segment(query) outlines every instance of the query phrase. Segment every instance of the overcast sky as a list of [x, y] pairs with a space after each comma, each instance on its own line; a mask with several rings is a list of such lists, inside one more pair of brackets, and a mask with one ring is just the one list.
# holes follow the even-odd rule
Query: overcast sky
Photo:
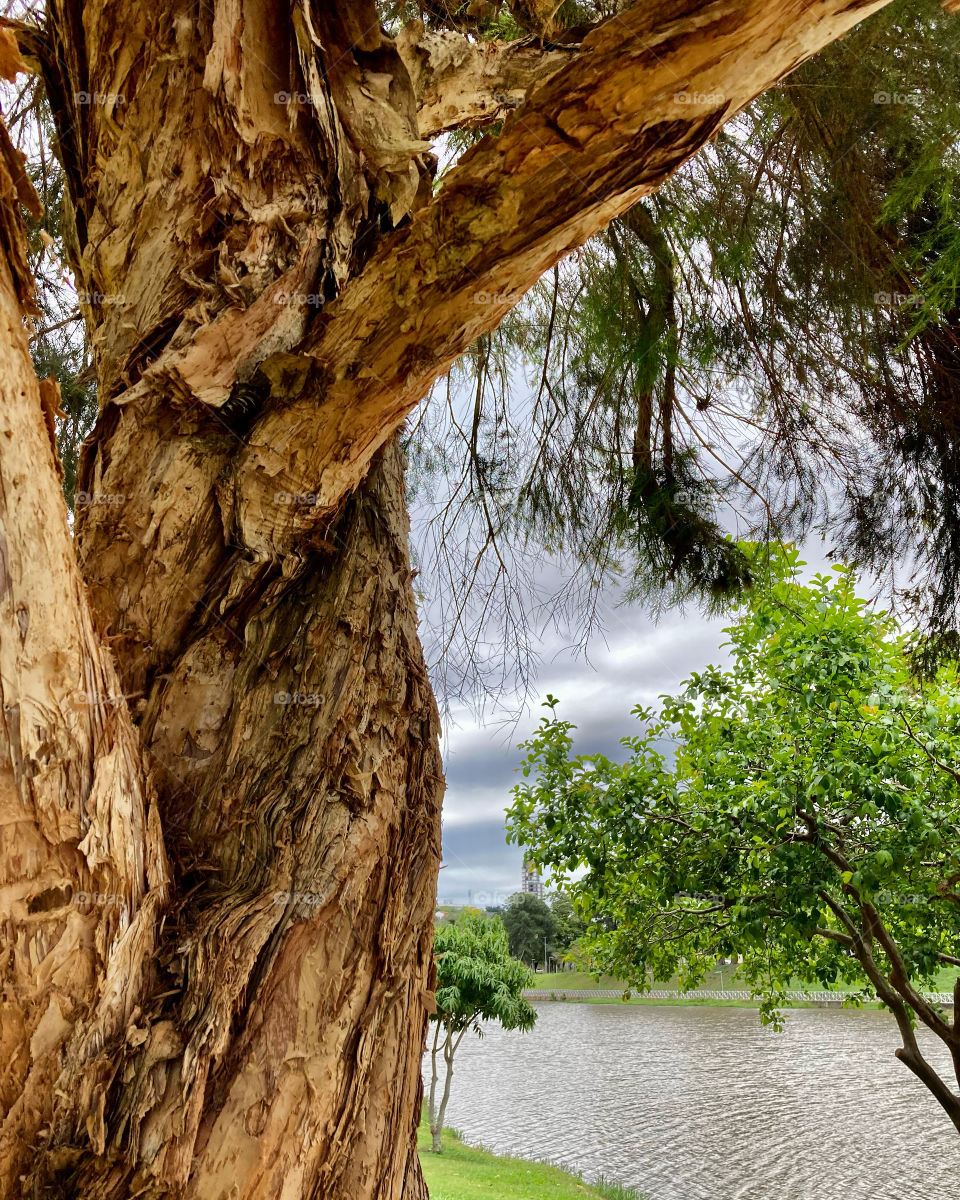
[[447, 784], [443, 828], [443, 867], [438, 881], [439, 903], [499, 904], [519, 888], [523, 852], [505, 841], [504, 812], [522, 755], [516, 746], [540, 722], [542, 699], [549, 693], [559, 698], [563, 717], [577, 724], [577, 752], [621, 756], [618, 740], [636, 730], [630, 711], [638, 703], [653, 704], [661, 693], [672, 691], [692, 671], [726, 660], [721, 629], [727, 620], [706, 620], [694, 610], [670, 614], [656, 623], [639, 607], [614, 609], [608, 616], [606, 640], [597, 638], [590, 647], [589, 662], [564, 651], [561, 643], [543, 646], [543, 665], [538, 674], [536, 693], [519, 725], [505, 728], [492, 717], [481, 725], [465, 706], [457, 707], [443, 743]]
[[[605, 618], [606, 638], [596, 637], [589, 647], [589, 661], [566, 651], [560, 638], [541, 647], [542, 666], [537, 674], [536, 691], [518, 725], [505, 727], [493, 712], [479, 721], [466, 706], [455, 706], [442, 743], [447, 781], [443, 826], [443, 863], [438, 882], [438, 903], [483, 905], [503, 902], [520, 887], [522, 850], [505, 842], [505, 811], [513, 785], [520, 780], [518, 769], [522, 756], [516, 744], [529, 735], [543, 716], [542, 699], [549, 693], [559, 698], [561, 715], [578, 727], [575, 735], [577, 753], [603, 753], [612, 758], [624, 755], [618, 740], [637, 730], [630, 712], [637, 704], [654, 705], [659, 695], [673, 691], [693, 671], [728, 661], [723, 630], [731, 618], [706, 619], [692, 606], [684, 613], [674, 611], [656, 621], [640, 606], [608, 608]], [[819, 542], [804, 545], [805, 578], [829, 569], [829, 561]]]

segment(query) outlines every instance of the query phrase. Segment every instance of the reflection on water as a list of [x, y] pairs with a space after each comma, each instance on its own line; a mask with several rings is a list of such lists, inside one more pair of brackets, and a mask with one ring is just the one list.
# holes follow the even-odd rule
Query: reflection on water
[[[893, 1053], [899, 1041], [889, 1013], [802, 1009], [792, 1013], [782, 1034], [761, 1026], [755, 1010], [542, 1003], [536, 1030], [526, 1035], [490, 1027], [482, 1040], [465, 1040], [460, 1049], [446, 1123], [494, 1151], [550, 1160], [636, 1187], [647, 1200], [960, 1200], [960, 1139], [938, 1105]], [[931, 1058], [946, 1072], [947, 1059], [925, 1040]]]

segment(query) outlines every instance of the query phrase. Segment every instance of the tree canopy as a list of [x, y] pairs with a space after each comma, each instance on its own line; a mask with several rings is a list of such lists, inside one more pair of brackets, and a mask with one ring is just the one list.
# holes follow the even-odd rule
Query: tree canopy
[[435, 937], [435, 955], [437, 967], [436, 1010], [431, 1019], [457, 1032], [473, 1027], [478, 1029], [481, 1021], [495, 1020], [507, 1029], [530, 1029], [536, 1018], [535, 1010], [522, 998], [522, 990], [533, 982], [528, 968], [511, 956], [506, 931], [500, 919], [465, 912], [456, 921], [439, 925]]
[[556, 891], [550, 897], [550, 908], [556, 924], [556, 929], [553, 942], [557, 954], [566, 954], [572, 949], [585, 932], [586, 926], [576, 910], [571, 897], [564, 891]]
[[[933, 0], [898, 0], [754, 101], [656, 194], [638, 204], [538, 284], [495, 332], [482, 334], [417, 415], [408, 434], [422, 595], [430, 600], [429, 651], [445, 691], [507, 690], [534, 669], [539, 628], [552, 621], [577, 638], [595, 628], [603, 583], [656, 603], [688, 599], [721, 605], [749, 581], [749, 569], [731, 536], [797, 537], [822, 532], [846, 559], [888, 576], [891, 591], [953, 646], [960, 586], [960, 535], [957, 531], [957, 265], [960, 23]], [[43, 323], [33, 342], [37, 371], [60, 380], [65, 418], [57, 431], [68, 501], [73, 504], [77, 457], [96, 410], [89, 352], [63, 272], [63, 173], [56, 160], [43, 156], [30, 167], [47, 209], [32, 235], [32, 262], [42, 277]], [[422, 20], [428, 36], [532, 55], [529, 43], [549, 29], [556, 69], [577, 50], [586, 31], [627, 5], [568, 1], [547, 13], [528, 3], [381, 3], [379, 16], [394, 34]], [[516, 67], [450, 135], [444, 156], [453, 167], [483, 133], [497, 139], [529, 76]], [[37, 112], [29, 143], [52, 124], [46, 102], [28, 91], [20, 107]], [[408, 67], [434, 50], [404, 44]]]
[[573, 727], [557, 715], [555, 698], [527, 751], [508, 821], [511, 835], [560, 880], [586, 870], [569, 888], [589, 926], [586, 939], [597, 966], [642, 987], [677, 974], [683, 987], [694, 986], [721, 955], [744, 955], [740, 975], [762, 999], [765, 1013], [772, 1018], [794, 979], [852, 986], [877, 995], [896, 1015], [905, 1046], [899, 1054], [936, 1095], [960, 1129], [960, 1099], [936, 1076], [918, 1049], [911, 1022], [918, 1018], [947, 1044], [960, 1071], [959, 1031], [923, 997], [945, 965], [960, 966], [960, 680], [953, 664], [921, 683], [911, 673], [910, 646], [890, 616], [876, 610], [857, 595], [855, 572], [844, 566], [803, 584], [797, 552], [788, 550], [772, 567], [772, 576], [753, 590], [729, 632], [731, 666], [694, 673], [677, 696], [664, 696], [658, 710], [637, 708], [641, 731], [625, 741], [625, 761], [573, 753]]
[[557, 930], [557, 920], [552, 910], [543, 900], [531, 893], [516, 893], [510, 899], [502, 914], [502, 920], [508, 934], [510, 953], [517, 958], [534, 965], [542, 961], [546, 970], [545, 956], [555, 945]]

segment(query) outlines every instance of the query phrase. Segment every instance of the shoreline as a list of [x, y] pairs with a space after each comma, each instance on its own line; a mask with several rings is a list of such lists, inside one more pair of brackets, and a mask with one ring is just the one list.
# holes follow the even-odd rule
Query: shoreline
[[497, 1154], [480, 1146], [467, 1145], [455, 1129], [443, 1129], [443, 1150], [438, 1154], [430, 1150], [430, 1134], [424, 1110], [418, 1133], [418, 1150], [424, 1177], [432, 1200], [644, 1200], [635, 1190], [602, 1180], [589, 1184], [580, 1174], [546, 1162]]
[[[684, 997], [670, 998], [653, 998], [641, 995], [632, 995], [626, 1000], [622, 996], [598, 997], [580, 994], [572, 990], [555, 996], [540, 994], [524, 995], [532, 1003], [563, 1003], [605, 1005], [625, 1005], [655, 1007], [707, 1007], [736, 1008], [758, 1010], [760, 1006], [759, 1001], [737, 999]], [[853, 1005], [836, 999], [836, 1001], [794, 1001], [785, 1005], [784, 1009], [817, 1009], [880, 1010], [883, 1006], [876, 1000]]]
[[[605, 992], [587, 989], [528, 989], [523, 994], [528, 1001], [535, 1003], [619, 1004], [639, 1006], [743, 1008], [757, 1010], [760, 1006], [759, 1000], [732, 993], [729, 997], [717, 993], [676, 995], [652, 995], [637, 993]], [[878, 1000], [853, 1001], [839, 994], [835, 999], [823, 994], [804, 998], [796, 994], [782, 1005], [783, 1010], [805, 1009], [846, 1010], [851, 1011], [864, 1010], [881, 1011], [886, 1007]], [[953, 1009], [952, 997], [942, 995], [927, 997], [941, 1008]]]

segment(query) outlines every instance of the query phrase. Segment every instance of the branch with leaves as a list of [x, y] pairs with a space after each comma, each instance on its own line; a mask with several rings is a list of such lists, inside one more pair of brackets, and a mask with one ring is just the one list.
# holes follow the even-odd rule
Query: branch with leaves
[[[960, 786], [949, 764], [960, 760], [960, 673], [954, 663], [923, 683], [911, 674], [911, 645], [889, 615], [875, 611], [857, 595], [855, 572], [843, 566], [804, 585], [798, 555], [792, 549], [768, 556], [746, 546], [759, 577], [728, 633], [732, 664], [692, 675], [677, 696], [664, 696], [659, 710], [636, 709], [643, 731], [625, 740], [626, 762], [573, 754], [573, 727], [556, 716], [556, 699], [527, 750], [509, 821], [511, 834], [560, 880], [586, 869], [570, 886], [580, 913], [589, 923], [588, 945], [598, 967], [642, 987], [677, 974], [682, 988], [695, 986], [721, 956], [744, 956], [740, 976], [761, 1000], [764, 1017], [777, 1023], [786, 992], [797, 978], [826, 987], [841, 983], [874, 995], [894, 1013], [904, 1043], [898, 1055], [927, 1086], [960, 1131], [960, 1027], [925, 996], [958, 960], [960, 909], [952, 894], [960, 859]], [[957, 1078], [952, 1086], [940, 1077], [913, 1032], [919, 1021], [949, 1050]]]

